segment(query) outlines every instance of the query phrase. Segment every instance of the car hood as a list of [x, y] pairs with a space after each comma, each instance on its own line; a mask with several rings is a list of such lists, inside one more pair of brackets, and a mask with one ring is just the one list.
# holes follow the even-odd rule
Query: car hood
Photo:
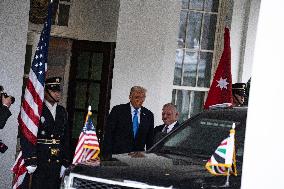
[[[118, 181], [131, 181], [145, 183], [151, 185], [168, 187], [172, 186], [175, 188], [189, 188], [193, 186], [193, 184], [203, 184], [212, 178], [212, 177], [205, 168], [205, 164], [208, 159], [200, 158], [193, 158], [185, 157], [177, 155], [173, 155], [165, 154], [161, 155], [153, 153], [147, 153], [142, 157], [132, 157], [127, 154], [121, 154], [113, 156], [115, 160], [113, 161], [102, 161], [99, 166], [83, 165], [82, 164], [75, 166], [72, 170], [73, 173], [94, 177], [101, 178]], [[221, 185], [225, 183], [225, 177], [220, 177], [217, 182]], [[216, 184], [216, 179], [214, 179], [214, 183]]]

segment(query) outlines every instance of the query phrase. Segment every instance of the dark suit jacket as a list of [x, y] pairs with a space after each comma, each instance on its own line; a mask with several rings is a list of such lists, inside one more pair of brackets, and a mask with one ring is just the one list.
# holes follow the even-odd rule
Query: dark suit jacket
[[11, 113], [9, 109], [7, 109], [9, 108], [1, 104], [0, 105], [0, 129], [3, 129], [6, 123], [6, 122], [11, 115]]
[[[161, 124], [163, 125], [156, 126], [154, 129], [154, 143], [155, 143], [168, 134], [162, 132], [162, 131], [165, 126], [165, 124]], [[172, 131], [179, 126], [179, 122], [177, 122], [174, 126], [171, 131]]]
[[107, 122], [105, 129], [102, 147], [102, 153], [104, 157], [108, 157], [112, 155], [112, 154], [127, 153], [134, 151], [144, 151], [145, 145], [148, 150], [153, 144], [154, 117], [152, 112], [144, 107], [141, 107], [140, 116], [140, 121], [138, 131], [135, 140], [133, 134], [132, 117], [130, 103], [126, 103], [128, 104], [124, 104], [118, 105], [113, 107], [108, 117]]

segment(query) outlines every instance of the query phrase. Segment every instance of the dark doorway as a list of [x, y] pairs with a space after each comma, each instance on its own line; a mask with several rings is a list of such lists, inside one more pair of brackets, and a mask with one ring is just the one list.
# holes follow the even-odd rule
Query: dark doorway
[[72, 135], [72, 147], [74, 151], [77, 144], [78, 138], [82, 129], [87, 111], [88, 106], [91, 105], [93, 114], [92, 118], [95, 125], [98, 138], [101, 139], [106, 118], [107, 117], [110, 105], [110, 96], [112, 80], [113, 67], [115, 43], [105, 42], [96, 42], [75, 40], [73, 41], [71, 63], [69, 79], [69, 87], [68, 91], [67, 108]]

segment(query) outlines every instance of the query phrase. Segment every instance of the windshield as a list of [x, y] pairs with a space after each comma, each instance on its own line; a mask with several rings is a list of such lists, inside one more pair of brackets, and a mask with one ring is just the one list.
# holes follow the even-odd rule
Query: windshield
[[[216, 119], [201, 118], [197, 118], [196, 120], [190, 121], [182, 128], [178, 130], [169, 137], [164, 143], [158, 151], [162, 152], [177, 152], [186, 156], [194, 155], [211, 156], [218, 146], [223, 140], [229, 136], [229, 131], [231, 128], [233, 123], [235, 123], [237, 128], [239, 124], [240, 126], [240, 122], [224, 120]], [[244, 133], [239, 133], [238, 134], [236, 130], [236, 137], [240, 135], [244, 135]], [[242, 141], [245, 139], [237, 139]]]

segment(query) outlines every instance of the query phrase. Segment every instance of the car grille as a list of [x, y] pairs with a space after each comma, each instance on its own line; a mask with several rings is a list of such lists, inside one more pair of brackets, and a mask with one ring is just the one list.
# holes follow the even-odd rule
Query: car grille
[[72, 187], [78, 189], [134, 189], [131, 187], [121, 186], [117, 185], [113, 185], [105, 183], [98, 182], [84, 179], [76, 177], [74, 177], [73, 182], [73, 183]]

